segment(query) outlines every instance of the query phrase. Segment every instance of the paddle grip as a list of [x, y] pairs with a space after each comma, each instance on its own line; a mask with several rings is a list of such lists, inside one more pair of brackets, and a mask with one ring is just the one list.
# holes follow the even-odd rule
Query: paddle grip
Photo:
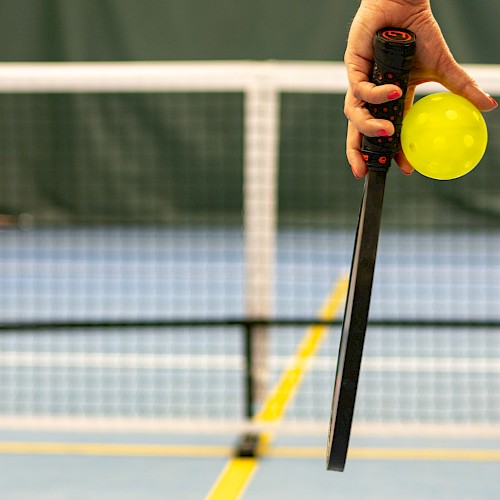
[[384, 28], [376, 33], [374, 40], [374, 60], [372, 80], [376, 85], [391, 84], [397, 85], [403, 91], [400, 98], [380, 104], [373, 104], [367, 103], [367, 108], [374, 117], [389, 120], [393, 123], [396, 132], [390, 137], [363, 137], [361, 150], [367, 166], [370, 170], [387, 171], [393, 158], [400, 146], [400, 136], [408, 81], [416, 46], [416, 35], [409, 30], [398, 28]]

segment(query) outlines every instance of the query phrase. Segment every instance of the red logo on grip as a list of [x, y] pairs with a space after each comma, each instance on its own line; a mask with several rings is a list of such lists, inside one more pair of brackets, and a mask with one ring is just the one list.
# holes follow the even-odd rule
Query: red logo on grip
[[412, 36], [408, 33], [404, 31], [393, 29], [389, 29], [384, 31], [381, 33], [382, 38], [383, 38], [390, 41], [399, 42], [408, 42], [412, 40]]

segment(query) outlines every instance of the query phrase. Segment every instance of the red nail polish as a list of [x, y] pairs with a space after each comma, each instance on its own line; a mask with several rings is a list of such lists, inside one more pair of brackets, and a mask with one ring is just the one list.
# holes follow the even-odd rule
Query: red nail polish
[[389, 93], [387, 97], [388, 97], [389, 100], [393, 100], [398, 98], [402, 96], [401, 91], [395, 90]]
[[376, 134], [378, 137], [389, 137], [389, 136], [388, 132], [384, 129], [381, 129], [377, 131]]
[[352, 167], [351, 165], [351, 170], [353, 175], [356, 179], [360, 179], [361, 177], [357, 175], [357, 174]]
[[497, 102], [493, 97], [489, 96], [491, 101], [494, 105], [496, 107], [498, 107], [498, 103]]

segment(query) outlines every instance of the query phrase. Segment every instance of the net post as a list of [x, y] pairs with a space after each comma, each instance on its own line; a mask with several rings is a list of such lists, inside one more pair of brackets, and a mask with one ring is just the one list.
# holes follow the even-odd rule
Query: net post
[[[279, 94], [264, 67], [263, 73], [250, 82], [245, 92], [244, 127], [243, 215], [245, 258], [245, 309], [248, 319], [268, 320], [273, 311], [277, 214], [278, 141], [279, 127]], [[264, 326], [254, 327], [252, 338], [253, 364], [253, 376], [255, 387], [255, 397], [257, 401], [262, 401], [266, 394], [268, 374], [267, 362], [268, 358], [268, 329]]]
[[250, 421], [254, 415], [254, 399], [253, 358], [252, 345], [254, 324], [250, 321], [246, 321], [243, 325], [244, 337], [244, 346], [245, 368], [245, 415]]

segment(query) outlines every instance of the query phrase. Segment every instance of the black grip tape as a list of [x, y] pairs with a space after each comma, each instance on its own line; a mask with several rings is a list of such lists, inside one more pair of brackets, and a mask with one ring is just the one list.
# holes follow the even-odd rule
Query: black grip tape
[[362, 147], [362, 153], [367, 165], [370, 170], [381, 170], [386, 171], [389, 167], [393, 158], [400, 146], [400, 135], [409, 76], [416, 47], [416, 35], [408, 30], [397, 28], [384, 28], [376, 33], [374, 40], [374, 60], [372, 80], [376, 85], [393, 84], [401, 88], [402, 94], [400, 98], [380, 104], [367, 104], [367, 108], [374, 117], [389, 120], [394, 124], [395, 132], [391, 137], [369, 137], [363, 136]]

